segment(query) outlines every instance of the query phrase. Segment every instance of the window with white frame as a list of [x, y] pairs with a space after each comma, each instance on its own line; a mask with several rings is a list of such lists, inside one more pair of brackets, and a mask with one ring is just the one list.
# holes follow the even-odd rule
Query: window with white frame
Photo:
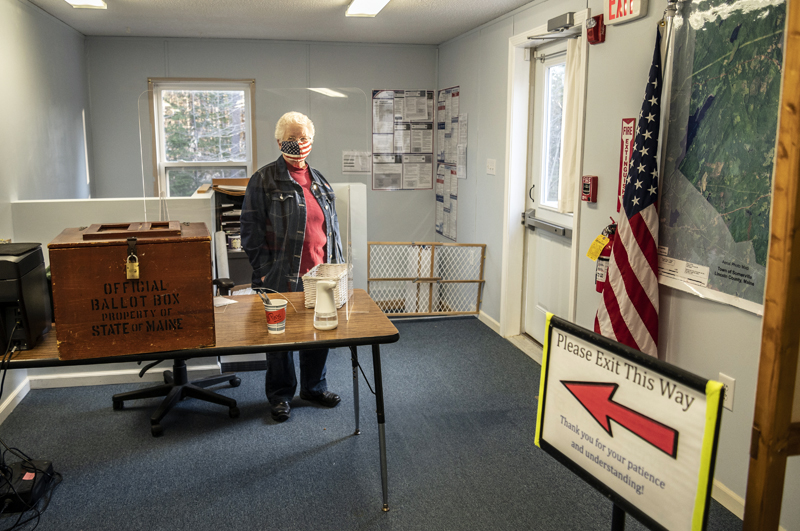
[[253, 174], [255, 162], [253, 150], [254, 131], [253, 106], [254, 82], [250, 80], [232, 81], [151, 80], [153, 98], [155, 151], [158, 180], [158, 190], [171, 197], [192, 195], [199, 186], [215, 179], [246, 178]]
[[542, 174], [541, 203], [546, 206], [554, 208], [558, 206], [561, 177], [561, 168], [563, 133], [562, 127], [563, 119], [565, 68], [565, 62], [561, 61], [546, 66], [544, 81], [544, 107], [541, 168]]

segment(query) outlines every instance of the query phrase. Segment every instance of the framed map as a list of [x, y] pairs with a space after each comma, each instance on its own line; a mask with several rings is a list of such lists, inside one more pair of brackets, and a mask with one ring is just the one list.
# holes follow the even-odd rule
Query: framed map
[[674, 49], [665, 164], [662, 170], [659, 248], [659, 281], [663, 284], [762, 315], [770, 223], [772, 179], [780, 95], [786, 8], [784, 0], [694, 0], [682, 4], [675, 18]]

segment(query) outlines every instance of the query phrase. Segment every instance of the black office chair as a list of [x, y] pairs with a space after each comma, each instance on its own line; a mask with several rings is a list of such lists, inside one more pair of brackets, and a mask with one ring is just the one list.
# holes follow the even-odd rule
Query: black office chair
[[[181, 400], [185, 398], [193, 398], [222, 405], [228, 406], [230, 418], [238, 418], [240, 414], [236, 400], [204, 388], [230, 381], [231, 387], [238, 387], [242, 380], [232, 373], [226, 373], [188, 382], [187, 368], [185, 359], [173, 359], [173, 368], [163, 372], [164, 384], [138, 390], [112, 395], [113, 409], [118, 410], [124, 409], [124, 402], [129, 400], [158, 397], [166, 397], [151, 416], [151, 434], [155, 437], [163, 435], [163, 428], [160, 423], [169, 411]], [[218, 287], [221, 295], [228, 295], [234, 284], [230, 279], [216, 279], [213, 284]], [[162, 359], [146, 365], [139, 373], [139, 377], [143, 377], [146, 372], [167, 359]]]

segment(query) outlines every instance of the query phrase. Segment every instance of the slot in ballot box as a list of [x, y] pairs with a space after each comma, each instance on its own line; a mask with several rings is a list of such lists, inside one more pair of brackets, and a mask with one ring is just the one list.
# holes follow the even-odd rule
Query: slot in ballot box
[[66, 360], [188, 349], [215, 345], [210, 235], [204, 223], [182, 223], [172, 222], [102, 224], [66, 229], [48, 245], [52, 277], [54, 310], [59, 358]]

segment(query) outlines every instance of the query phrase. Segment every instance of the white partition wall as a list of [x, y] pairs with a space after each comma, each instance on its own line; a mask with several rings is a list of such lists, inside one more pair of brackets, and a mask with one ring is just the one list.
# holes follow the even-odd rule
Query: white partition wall
[[[110, 199], [36, 200], [12, 202], [12, 216], [14, 229], [13, 238], [15, 242], [35, 242], [42, 243], [45, 256], [45, 262], [49, 264], [46, 247], [64, 228], [87, 226], [96, 223], [121, 223], [139, 221], [158, 221], [160, 208], [158, 199], [126, 198]], [[212, 234], [214, 225], [214, 211], [213, 194], [209, 193], [204, 197], [172, 198], [165, 200], [170, 220], [185, 222], [204, 222]]]
[[339, 220], [343, 249], [346, 255], [347, 249], [347, 238], [349, 234], [352, 239], [352, 254], [351, 259], [353, 267], [354, 288], [367, 290], [367, 188], [365, 184], [359, 183], [331, 183], [336, 197], [336, 209]]
[[[11, 206], [14, 230], [13, 241], [42, 243], [45, 262], [49, 264], [47, 246], [64, 228], [86, 226], [96, 223], [120, 223], [146, 220], [150, 221], [159, 220], [160, 205], [158, 199], [126, 198], [112, 199], [89, 199], [26, 201], [13, 202]], [[167, 362], [147, 373], [143, 379], [137, 378], [141, 367], [135, 363], [106, 364], [64, 368], [31, 369], [27, 370], [31, 388], [41, 388], [153, 381], [161, 380], [161, 371], [170, 368], [171, 363]], [[214, 225], [214, 209], [213, 194], [208, 193], [206, 197], [172, 198], [165, 201], [171, 220], [184, 222], [203, 222], [212, 232]], [[217, 371], [215, 358], [197, 358], [187, 363], [193, 377], [198, 377], [200, 371], [206, 372]]]
[[[19, 201], [11, 203], [15, 242], [41, 242], [46, 263], [50, 263], [46, 247], [64, 228], [86, 226], [96, 223], [117, 223], [159, 219], [160, 205], [157, 199], [120, 198], [110, 199]], [[162, 371], [170, 366], [166, 361], [140, 380], [137, 375], [141, 367], [134, 363], [104, 364], [62, 368], [33, 369], [27, 370], [31, 388], [39, 388], [105, 384], [160, 380]], [[354, 284], [356, 288], [367, 289], [367, 232], [366, 228], [367, 210], [367, 186], [361, 183], [333, 183], [333, 188], [337, 198], [337, 208], [344, 248], [347, 248], [347, 234], [352, 238], [352, 259], [354, 267]], [[166, 199], [166, 206], [171, 220], [185, 222], [204, 222], [212, 234], [215, 228], [214, 193], [183, 198]], [[187, 363], [193, 377], [199, 377], [200, 372], [218, 372], [216, 357], [191, 359]]]

